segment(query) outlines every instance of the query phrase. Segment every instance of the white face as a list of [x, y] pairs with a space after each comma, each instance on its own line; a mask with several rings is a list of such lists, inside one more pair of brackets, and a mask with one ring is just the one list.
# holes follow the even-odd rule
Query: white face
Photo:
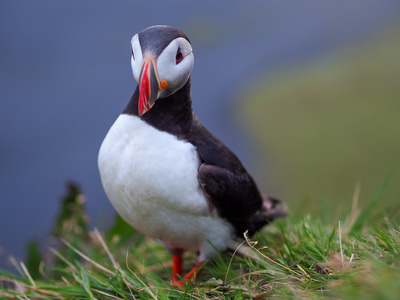
[[138, 82], [142, 65], [143, 57], [141, 47], [139, 41], [138, 34], [137, 34], [132, 38], [131, 43], [131, 49], [132, 53], [131, 58], [131, 65], [133, 73], [134, 76], [136, 81]]
[[[167, 87], [159, 92], [157, 98], [164, 98], [174, 93], [185, 85], [189, 77], [194, 64], [194, 58], [191, 45], [186, 39], [180, 37], [171, 41], [171, 42], [162, 52], [157, 59], [156, 73], [158, 70], [158, 75], [160, 82], [164, 80], [168, 83]], [[143, 57], [148, 54], [152, 54], [151, 49], [145, 50], [143, 54], [140, 44], [138, 34], [136, 34], [131, 41], [132, 50], [133, 54], [131, 58], [131, 64], [134, 77], [138, 82], [143, 62]]]

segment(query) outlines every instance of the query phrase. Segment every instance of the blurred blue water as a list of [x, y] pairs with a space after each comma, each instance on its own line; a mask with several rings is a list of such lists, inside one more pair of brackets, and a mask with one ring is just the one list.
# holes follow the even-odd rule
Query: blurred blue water
[[[71, 179], [80, 183], [86, 196], [88, 210], [94, 224], [109, 224], [114, 212], [102, 189], [97, 169], [97, 152], [106, 132], [128, 101], [136, 86], [130, 70], [130, 39], [133, 34], [151, 25], [166, 24], [178, 27], [190, 37], [194, 48], [195, 62], [192, 78], [194, 109], [200, 120], [236, 152], [250, 170], [256, 167], [252, 159], [255, 151], [248, 142], [243, 131], [232, 117], [235, 95], [262, 72], [284, 65], [294, 63], [335, 47], [362, 39], [400, 15], [400, 1], [345, 1], [308, 1], [300, 3], [296, 1], [185, 1], [76, 1], [0, 1], [0, 230], [0, 246], [22, 259], [26, 242], [31, 237], [45, 239], [59, 206], [59, 200], [64, 191], [64, 181]], [[272, 192], [280, 187], [270, 187]]]

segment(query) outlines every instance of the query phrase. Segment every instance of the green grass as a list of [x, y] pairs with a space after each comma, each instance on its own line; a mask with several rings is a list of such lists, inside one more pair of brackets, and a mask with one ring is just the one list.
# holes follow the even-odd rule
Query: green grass
[[398, 204], [400, 192], [400, 59], [400, 26], [398, 25], [378, 31], [375, 35], [320, 55], [307, 61], [276, 70], [269, 70], [269, 75], [261, 76], [257, 83], [247, 89], [241, 98], [248, 101], [239, 101], [238, 114], [251, 137], [260, 151], [260, 158], [267, 158], [266, 162], [257, 161], [258, 179], [263, 190], [279, 190], [278, 195], [284, 199], [294, 211], [304, 213], [303, 207], [315, 213], [320, 212], [320, 202], [325, 201], [326, 209], [336, 216], [340, 216], [342, 211], [349, 207], [349, 200], [356, 186], [360, 186], [361, 198], [360, 206], [365, 207], [388, 175], [393, 173], [393, 183], [389, 186], [386, 199], [381, 200], [380, 208]]
[[[180, 288], [176, 288], [167, 283], [171, 270], [170, 255], [158, 242], [145, 238], [127, 226], [121, 219], [117, 218], [116, 224], [109, 232], [101, 234], [98, 230], [84, 232], [68, 225], [81, 224], [80, 228], [88, 228], [82, 198], [75, 188], [65, 197], [63, 212], [67, 208], [75, 214], [61, 213], [55, 223], [60, 242], [54, 244], [49, 253], [41, 257], [31, 244], [31, 257], [24, 263], [15, 263], [17, 276], [0, 270], [0, 299], [263, 299], [267, 297], [303, 299], [397, 299], [400, 292], [400, 227], [383, 213], [378, 216], [370, 216], [371, 208], [377, 203], [373, 202], [361, 212], [356, 206], [342, 218], [331, 224], [324, 216], [307, 215], [301, 218], [291, 217], [276, 222], [249, 240], [236, 252], [221, 253], [204, 267], [204, 272], [196, 282], [192, 282]], [[185, 259], [185, 268], [190, 269], [196, 261], [195, 253], [188, 253]]]

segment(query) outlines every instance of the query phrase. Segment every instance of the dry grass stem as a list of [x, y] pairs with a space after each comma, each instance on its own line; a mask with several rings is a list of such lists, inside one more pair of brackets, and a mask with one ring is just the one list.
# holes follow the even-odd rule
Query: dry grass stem
[[103, 271], [108, 273], [114, 276], [116, 275], [115, 272], [113, 272], [99, 264], [91, 259], [83, 253], [70, 244], [69, 242], [63, 239], [61, 239], [61, 241], [76, 253], [84, 259]]

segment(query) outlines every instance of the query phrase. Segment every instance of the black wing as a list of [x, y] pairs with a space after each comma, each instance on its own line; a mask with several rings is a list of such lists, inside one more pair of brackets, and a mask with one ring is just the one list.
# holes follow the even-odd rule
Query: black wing
[[246, 170], [234, 153], [208, 131], [195, 119], [189, 141], [196, 146], [199, 157], [202, 162], [199, 168], [198, 178], [203, 189], [207, 194], [209, 198], [210, 204], [216, 208], [220, 216], [228, 220], [235, 227], [236, 235], [243, 236], [243, 232], [249, 229], [255, 213], [261, 209], [263, 204], [263, 199], [253, 179]]
[[262, 199], [258, 190], [251, 177], [247, 175], [238, 175], [234, 174], [228, 170], [216, 166], [203, 163], [199, 168], [199, 180], [204, 190], [207, 194], [212, 204], [217, 210], [220, 216], [228, 220], [234, 226], [237, 235], [242, 236], [244, 231], [249, 229], [254, 215], [261, 207], [262, 203]]

